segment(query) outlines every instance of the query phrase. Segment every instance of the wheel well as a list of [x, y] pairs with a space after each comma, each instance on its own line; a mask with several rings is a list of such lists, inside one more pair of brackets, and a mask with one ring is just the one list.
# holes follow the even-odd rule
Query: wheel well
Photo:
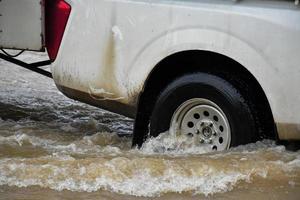
[[259, 127], [257, 131], [258, 135], [258, 139], [265, 138], [277, 139], [276, 129], [271, 109], [265, 93], [256, 79], [246, 68], [234, 60], [226, 56], [214, 52], [198, 50], [193, 50], [176, 53], [167, 57], [157, 64], [148, 77], [145, 83], [144, 88], [139, 98], [138, 109], [135, 123], [133, 144], [142, 144], [138, 141], [142, 141], [140, 137], [144, 137], [148, 131], [149, 118], [156, 100], [160, 93], [171, 81], [184, 74], [199, 72], [203, 72], [220, 76], [229, 82], [241, 92], [243, 96], [249, 104], [250, 108], [254, 111], [254, 117], [256, 122]]

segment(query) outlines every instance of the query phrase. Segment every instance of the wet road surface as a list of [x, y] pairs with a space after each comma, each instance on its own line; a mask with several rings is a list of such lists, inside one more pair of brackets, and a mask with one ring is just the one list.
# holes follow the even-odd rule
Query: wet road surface
[[[71, 100], [63, 96], [56, 88], [52, 80], [0, 60], [0, 199], [149, 199], [255, 199], [300, 199], [300, 151], [287, 151], [284, 146], [276, 145], [274, 141], [265, 140], [252, 144], [237, 147], [223, 153], [205, 154], [200, 155], [201, 149], [191, 146], [187, 148], [165, 148], [174, 146], [175, 141], [163, 135], [159, 138], [149, 140], [140, 150], [131, 148], [131, 136], [133, 120]], [[45, 59], [44, 55], [36, 53], [27, 53], [21, 56], [24, 61], [30, 62], [38, 58]]]

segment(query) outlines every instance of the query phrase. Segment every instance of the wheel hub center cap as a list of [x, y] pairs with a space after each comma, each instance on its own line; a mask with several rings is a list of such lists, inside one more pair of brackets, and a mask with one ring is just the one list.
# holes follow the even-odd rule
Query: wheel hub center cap
[[197, 127], [198, 133], [199, 133], [201, 138], [206, 139], [213, 139], [211, 138], [215, 135], [216, 131], [214, 127], [214, 125], [212, 121], [210, 120], [204, 120], [200, 121], [197, 125]]
[[212, 131], [210, 127], [204, 127], [202, 130], [202, 134], [207, 138], [211, 137], [212, 133]]

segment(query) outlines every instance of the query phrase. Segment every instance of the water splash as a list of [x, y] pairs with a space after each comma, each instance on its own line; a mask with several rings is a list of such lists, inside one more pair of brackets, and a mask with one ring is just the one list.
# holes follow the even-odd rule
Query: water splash
[[[208, 195], [214, 195], [242, 189], [247, 192], [252, 191], [257, 187], [261, 193], [268, 191], [281, 195], [288, 191], [292, 188], [294, 193], [300, 190], [300, 152], [289, 152], [282, 146], [277, 146], [274, 141], [266, 140], [251, 144], [237, 147], [224, 152], [206, 153], [205, 149], [184, 140], [172, 138], [166, 133], [156, 138], [150, 138], [141, 149], [131, 149], [131, 136], [123, 137], [119, 135], [129, 135], [132, 131], [132, 120], [68, 99], [59, 93], [51, 80], [42, 79], [37, 75], [0, 61], [1, 68], [0, 81], [0, 189], [7, 186], [13, 187], [30, 188], [37, 185], [39, 190], [43, 188], [53, 191], [77, 191], [81, 192], [110, 191], [120, 194], [125, 194], [146, 197], [154, 197], [172, 193], [182, 193]], [[35, 53], [29, 53], [21, 56], [28, 62], [39, 56], [42, 61], [44, 57]]]

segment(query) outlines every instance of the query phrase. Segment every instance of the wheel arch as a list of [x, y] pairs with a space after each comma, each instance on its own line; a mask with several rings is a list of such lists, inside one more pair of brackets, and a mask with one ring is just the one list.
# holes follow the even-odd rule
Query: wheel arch
[[149, 74], [144, 84], [142, 91], [139, 96], [138, 101], [137, 112], [134, 130], [134, 135], [133, 144], [140, 144], [141, 138], [146, 136], [140, 133], [143, 132], [148, 132], [148, 121], [156, 99], [159, 94], [171, 81], [184, 74], [199, 72], [203, 72], [220, 76], [229, 82], [238, 89], [242, 91], [242, 93], [251, 104], [251, 108], [255, 110], [255, 116], [257, 123], [260, 123], [258, 132], [260, 138], [266, 138], [277, 139], [277, 131], [271, 107], [268, 99], [262, 86], [251, 72], [245, 67], [234, 59], [222, 54], [205, 50], [186, 50], [171, 54], [156, 64]]

